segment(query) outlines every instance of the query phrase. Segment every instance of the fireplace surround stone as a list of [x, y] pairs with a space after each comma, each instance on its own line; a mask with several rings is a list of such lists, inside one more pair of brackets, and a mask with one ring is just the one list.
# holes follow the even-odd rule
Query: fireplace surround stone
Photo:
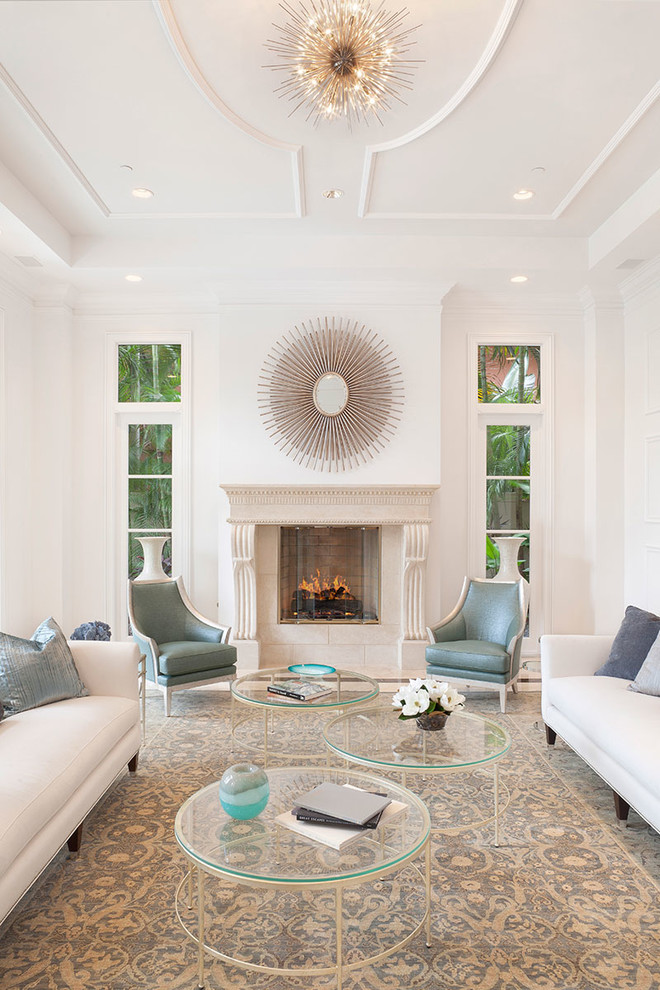
[[[428, 550], [431, 500], [438, 486], [303, 486], [221, 485], [228, 498], [235, 602], [232, 643], [238, 648], [238, 662], [243, 670], [309, 660], [355, 669], [386, 667], [394, 672], [417, 663], [423, 669], [426, 634], [424, 595], [426, 561]], [[295, 525], [367, 525], [381, 526], [381, 565], [382, 571], [381, 622], [373, 625], [327, 624], [279, 624], [278, 619], [278, 569], [279, 527]]]

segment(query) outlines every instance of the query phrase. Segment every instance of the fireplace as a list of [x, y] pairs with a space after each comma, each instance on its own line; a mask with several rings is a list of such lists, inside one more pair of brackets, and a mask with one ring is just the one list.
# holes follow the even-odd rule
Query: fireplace
[[379, 622], [380, 526], [284, 526], [280, 528], [279, 555], [279, 623], [338, 622], [365, 624]]
[[[326, 663], [347, 670], [401, 670], [403, 664], [423, 668], [426, 635], [424, 581], [433, 486], [300, 486], [222, 485], [228, 499], [234, 606], [231, 641], [238, 647], [240, 668], [273, 667], [308, 661]], [[302, 563], [286, 571], [286, 581], [282, 589], [282, 540], [291, 541], [294, 559], [303, 545], [296, 536], [302, 531], [319, 541], [324, 534], [337, 541], [340, 533], [358, 542], [358, 563], [343, 556], [322, 564], [302, 550]], [[295, 595], [304, 579], [316, 596], [315, 600]], [[365, 579], [365, 562], [372, 576]]]

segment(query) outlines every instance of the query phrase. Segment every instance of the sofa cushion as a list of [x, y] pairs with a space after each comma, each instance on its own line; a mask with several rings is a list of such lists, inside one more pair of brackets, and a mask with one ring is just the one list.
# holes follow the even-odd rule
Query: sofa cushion
[[475, 671], [501, 674], [508, 673], [510, 666], [510, 658], [504, 647], [497, 643], [481, 640], [468, 640], [454, 642], [438, 643], [427, 646], [426, 651], [426, 663], [434, 668], [449, 668], [456, 670]]
[[2, 776], [2, 800], [0, 804], [0, 877], [4, 875], [13, 860], [67, 802], [83, 781], [94, 775], [96, 769], [124, 736], [136, 727], [137, 702], [126, 698], [102, 696], [88, 696], [63, 701], [18, 713], [0, 724], [0, 743], [3, 765], [6, 769]]
[[64, 699], [86, 696], [88, 692], [79, 676], [70, 650], [64, 635], [54, 619], [49, 618], [38, 627], [31, 639], [27, 640], [0, 632], [0, 693], [7, 716]]
[[161, 644], [158, 662], [160, 673], [169, 676], [176, 676], [198, 672], [203, 673], [217, 668], [230, 667], [236, 664], [236, 648], [226, 644], [192, 641], [170, 642]]
[[608, 676], [622, 678], [630, 681], [635, 678], [660, 630], [660, 617], [635, 606], [627, 606], [624, 618], [613, 642], [608, 659], [595, 673], [596, 676]]
[[549, 679], [544, 686], [547, 701], [586, 736], [596, 748], [607, 754], [612, 761], [625, 768], [640, 785], [653, 793], [657, 793], [660, 761], [660, 698], [628, 692], [628, 682], [616, 677], [571, 676]]
[[645, 694], [656, 696], [660, 696], [660, 636], [655, 641], [651, 647], [648, 654], [634, 680], [629, 686], [629, 690]]

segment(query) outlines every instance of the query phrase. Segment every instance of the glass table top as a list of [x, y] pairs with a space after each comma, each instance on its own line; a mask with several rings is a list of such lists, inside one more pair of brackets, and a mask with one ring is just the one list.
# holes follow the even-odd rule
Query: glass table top
[[477, 714], [460, 711], [451, 714], [441, 731], [422, 731], [413, 719], [400, 720], [392, 707], [377, 707], [372, 709], [352, 711], [332, 719], [323, 729], [324, 740], [331, 749], [341, 756], [368, 766], [413, 770], [448, 769], [484, 765], [499, 759], [509, 749], [511, 741], [509, 734], [501, 725]]
[[[288, 708], [295, 707], [314, 710], [331, 709], [363, 703], [378, 696], [379, 690], [378, 682], [363, 674], [338, 669], [323, 675], [303, 675], [290, 671], [287, 667], [266, 669], [243, 675], [232, 682], [231, 687], [232, 696], [243, 702], [277, 708]], [[312, 701], [302, 701], [268, 694], [267, 689], [269, 683], [287, 681], [309, 681], [315, 684], [326, 684], [332, 689], [331, 693]]]
[[[361, 772], [315, 768], [296, 767], [268, 770], [270, 794], [266, 808], [255, 819], [243, 821], [229, 817], [220, 805], [218, 781], [192, 794], [178, 811], [175, 822], [175, 838], [186, 855], [211, 873], [255, 883], [320, 884], [378, 873], [414, 857], [424, 846], [430, 836], [430, 819], [425, 804], [407, 788]], [[292, 809], [298, 796], [325, 781], [351, 785], [383, 793], [407, 806], [390, 821], [373, 830], [368, 829], [340, 851], [292, 831], [275, 821], [277, 816]]]

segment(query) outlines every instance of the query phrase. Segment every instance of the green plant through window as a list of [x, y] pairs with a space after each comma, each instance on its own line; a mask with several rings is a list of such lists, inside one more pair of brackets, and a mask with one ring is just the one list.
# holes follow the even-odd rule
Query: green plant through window
[[128, 426], [128, 541], [129, 577], [134, 578], [140, 573], [143, 563], [142, 547], [137, 537], [160, 535], [169, 537], [163, 549], [163, 566], [166, 573], [171, 576], [172, 568], [172, 442], [173, 426], [169, 424], [132, 424]]
[[487, 425], [486, 430], [486, 576], [493, 576], [499, 568], [499, 551], [492, 539], [498, 536], [519, 536], [523, 538], [519, 553], [518, 563], [522, 574], [529, 580], [530, 526], [530, 441], [531, 431], [529, 425]]
[[118, 399], [120, 403], [129, 402], [181, 402], [181, 344], [119, 344], [118, 349]]
[[541, 357], [539, 346], [492, 346], [480, 345], [478, 365], [478, 402], [483, 403], [539, 403], [541, 399], [540, 375]]

